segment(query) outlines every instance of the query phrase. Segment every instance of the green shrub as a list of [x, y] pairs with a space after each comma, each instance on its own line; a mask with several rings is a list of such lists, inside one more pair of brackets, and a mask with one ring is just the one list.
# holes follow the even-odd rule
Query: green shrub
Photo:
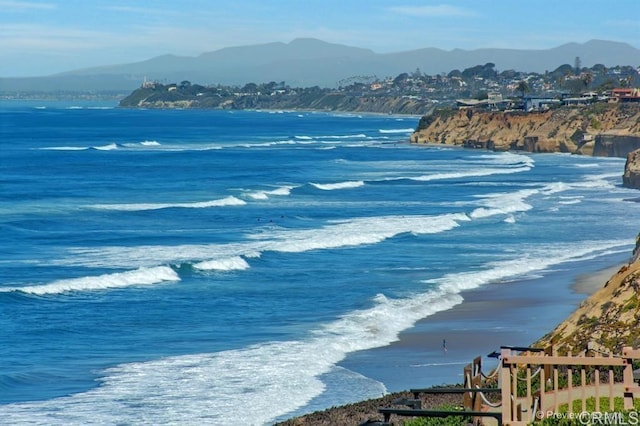
[[[472, 421], [472, 417], [462, 416], [448, 416], [450, 417], [438, 418], [430, 418], [426, 417], [408, 420], [403, 423], [404, 426], [468, 426]], [[458, 407], [448, 405], [444, 405], [436, 408], [437, 410], [456, 411], [462, 410]]]

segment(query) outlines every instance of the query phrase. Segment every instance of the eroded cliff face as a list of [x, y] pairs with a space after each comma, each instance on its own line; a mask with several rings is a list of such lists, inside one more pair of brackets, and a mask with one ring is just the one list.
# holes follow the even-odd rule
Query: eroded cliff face
[[[599, 103], [590, 106], [582, 107], [565, 107], [542, 112], [482, 112], [469, 109], [437, 111], [430, 115], [423, 117], [416, 132], [411, 137], [411, 142], [416, 143], [445, 144], [500, 150], [518, 149], [530, 152], [563, 152], [590, 155], [619, 156], [624, 157], [630, 150], [640, 148], [640, 104], [609, 104]], [[626, 137], [624, 144], [617, 143]]]
[[623, 346], [640, 347], [640, 261], [637, 257], [637, 247], [633, 259], [629, 264], [625, 265], [604, 284], [602, 288], [585, 300], [575, 312], [554, 330], [536, 342], [536, 346], [545, 347], [553, 343], [562, 353], [571, 347], [575, 352], [585, 350], [589, 344], [595, 349], [605, 352], [620, 353]]
[[623, 176], [623, 185], [630, 188], [640, 189], [640, 149], [628, 153]]

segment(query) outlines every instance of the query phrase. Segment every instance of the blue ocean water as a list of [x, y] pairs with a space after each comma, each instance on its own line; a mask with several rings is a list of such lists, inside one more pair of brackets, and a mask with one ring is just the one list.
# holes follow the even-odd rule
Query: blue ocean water
[[351, 354], [388, 345], [418, 321], [462, 302], [461, 292], [495, 282], [505, 283], [550, 274], [581, 262], [624, 257], [630, 253], [640, 226], [638, 192], [620, 187], [624, 160], [552, 154], [497, 153], [440, 147], [416, 147], [406, 143], [418, 117], [297, 112], [166, 110], [123, 110], [107, 104], [0, 103], [0, 339], [0, 418], [8, 424], [268, 424], [304, 410], [312, 400], [315, 409], [384, 394], [386, 384], [339, 366]]

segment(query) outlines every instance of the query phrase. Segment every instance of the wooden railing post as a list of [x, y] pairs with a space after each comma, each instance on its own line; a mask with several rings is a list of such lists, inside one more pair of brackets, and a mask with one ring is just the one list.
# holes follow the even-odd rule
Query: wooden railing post
[[[608, 374], [609, 396], [609, 410], [613, 410], [614, 408], [614, 375], [613, 366], [610, 365], [608, 370]], [[613, 353], [609, 353], [609, 358], [613, 358]]]
[[507, 363], [508, 358], [511, 350], [503, 348], [501, 351], [501, 373], [500, 382], [501, 380], [502, 413], [503, 423], [507, 423], [507, 424], [513, 420], [511, 407], [512, 403], [511, 398], [511, 365]]
[[623, 374], [624, 400], [624, 410], [630, 410], [634, 408], [634, 391], [638, 392], [639, 388], [635, 384], [633, 378], [633, 358], [640, 357], [640, 350], [634, 350], [630, 347], [623, 347], [622, 354], [625, 364]]
[[[594, 375], [594, 382], [595, 390], [594, 388], [595, 406], [595, 411], [600, 413], [600, 368], [596, 366], [595, 368]], [[595, 352], [594, 355], [595, 359], [600, 357], [599, 353]]]
[[540, 386], [539, 405], [540, 409], [543, 413], [547, 411], [547, 400], [545, 392], [546, 388], [546, 382], [548, 377], [547, 372], [547, 367], [546, 365], [541, 368], [540, 374]]
[[[458, 393], [464, 395], [466, 412], [479, 424], [484, 417], [495, 417], [501, 425], [521, 426], [544, 417], [546, 412], [553, 411], [558, 412], [561, 404], [568, 403], [568, 413], [573, 413], [573, 402], [579, 391], [582, 411], [586, 411], [587, 395], [595, 394], [595, 411], [601, 412], [600, 395], [605, 388], [601, 386], [601, 369], [607, 368], [609, 372], [608, 380], [610, 411], [614, 410], [614, 397], [622, 393], [624, 398], [624, 409], [629, 410], [634, 408], [634, 396], [640, 395], [640, 387], [633, 382], [633, 359], [640, 359], [640, 351], [627, 347], [623, 348], [622, 356], [614, 357], [612, 353], [607, 357], [587, 356], [587, 352], [581, 352], [575, 356], [570, 352], [563, 356], [558, 355], [557, 349], [551, 347], [542, 354], [538, 354], [530, 348], [502, 347], [497, 369], [499, 388], [484, 388], [480, 357], [464, 367], [464, 388], [441, 389], [434, 393]], [[405, 416], [442, 417], [448, 415], [449, 411], [385, 408], [378, 411], [384, 414], [386, 420], [391, 413]], [[493, 410], [487, 411], [488, 406], [499, 407], [481, 397], [484, 392], [501, 392], [501, 412]], [[518, 397], [518, 368], [526, 369], [526, 396]], [[623, 367], [623, 380], [615, 383], [614, 370], [618, 367]], [[559, 381], [560, 374], [564, 379], [564, 367], [566, 367], [568, 383], [566, 387], [560, 388]], [[532, 378], [540, 373], [540, 385], [538, 389], [532, 389]], [[573, 383], [575, 377], [580, 369], [580, 390]], [[587, 378], [587, 369], [594, 369], [593, 380]], [[412, 390], [416, 399], [416, 392], [428, 392], [434, 389]], [[538, 366], [536, 373], [532, 374], [532, 366]], [[546, 389], [547, 380], [551, 380], [549, 390]]]
[[581, 404], [581, 408], [582, 412], [586, 412], [586, 385], [587, 387], [586, 380], [586, 369], [584, 365], [582, 365], [581, 368], [581, 399], [582, 403]]
[[[467, 389], [472, 388], [472, 379], [471, 381], [472, 365], [468, 364], [464, 367], [463, 372], [464, 377], [463, 380], [463, 388]], [[463, 394], [463, 407], [466, 409], [472, 409], [473, 405], [472, 396], [468, 391]]]
[[[554, 408], [554, 412], [558, 412], [559, 410], [558, 392], [559, 388], [559, 381], [558, 364], [554, 363], [552, 366], [553, 376], [553, 388]], [[557, 357], [558, 355], [557, 348], [552, 347], [552, 356]]]
[[[567, 372], [568, 388], [567, 386], [568, 397], [568, 401], [572, 401], [573, 399], [573, 383], [572, 385], [573, 377], [573, 366], [568, 366]], [[571, 404], [569, 406], [568, 412], [572, 412], [573, 408]]]

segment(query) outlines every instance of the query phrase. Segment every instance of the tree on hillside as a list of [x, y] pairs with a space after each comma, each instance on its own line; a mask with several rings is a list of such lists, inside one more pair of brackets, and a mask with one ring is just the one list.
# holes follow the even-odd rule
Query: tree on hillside
[[566, 79], [564, 82], [563, 86], [565, 90], [574, 95], [576, 95], [582, 92], [584, 88], [584, 82], [582, 79], [572, 78], [570, 79]]
[[582, 75], [581, 79], [584, 85], [586, 90], [588, 90], [593, 80], [593, 74], [589, 72], [587, 72]]
[[466, 79], [477, 77], [488, 79], [493, 79], [497, 76], [497, 72], [495, 70], [495, 63], [487, 63], [484, 65], [479, 65], [466, 69], [462, 71], [461, 76]]
[[258, 91], [258, 85], [255, 83], [251, 82], [244, 85], [244, 87], [240, 90], [244, 93], [257, 93]]
[[488, 92], [485, 90], [481, 90], [476, 94], [475, 99], [480, 100], [484, 100], [488, 99]]
[[404, 82], [409, 78], [409, 74], [405, 72], [398, 75], [393, 81], [394, 85], [398, 85]]
[[566, 76], [574, 74], [573, 73], [573, 69], [571, 65], [567, 64], [563, 64], [551, 72], [551, 76], [557, 79], [557, 78], [561, 77], [566, 78]]
[[596, 88], [596, 91], [601, 92], [602, 92], [616, 88], [616, 84], [614, 80], [610, 78], [608, 78]]
[[518, 82], [516, 89], [516, 90], [521, 93], [521, 97], [524, 98], [525, 94], [530, 92], [530, 87], [527, 81], [526, 80], [522, 80]]

